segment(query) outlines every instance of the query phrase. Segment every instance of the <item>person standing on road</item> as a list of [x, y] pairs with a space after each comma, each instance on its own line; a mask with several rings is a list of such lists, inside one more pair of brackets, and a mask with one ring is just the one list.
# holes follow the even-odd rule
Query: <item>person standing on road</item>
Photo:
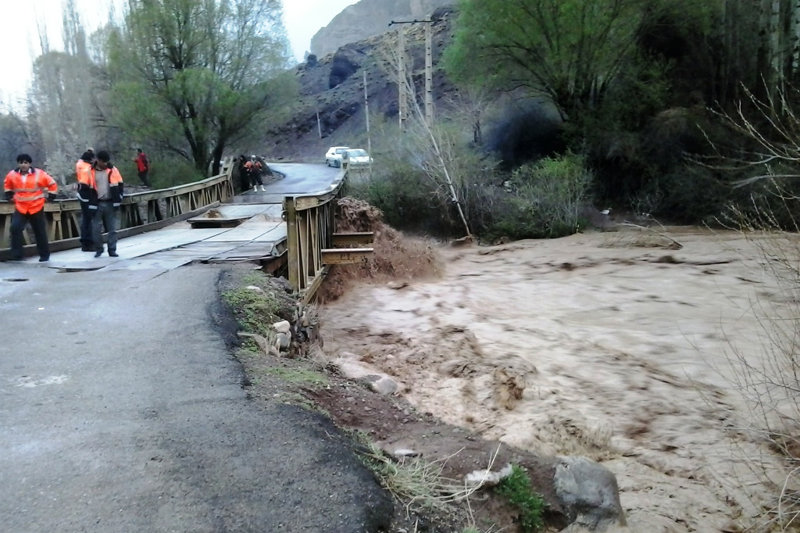
[[94, 251], [92, 220], [97, 209], [97, 205], [91, 205], [90, 201], [91, 179], [91, 171], [95, 156], [93, 150], [90, 148], [82, 154], [80, 159], [76, 162], [77, 194], [81, 209], [80, 234], [81, 251], [88, 252]]
[[117, 229], [118, 213], [123, 197], [123, 179], [118, 169], [111, 163], [109, 153], [105, 151], [99, 151], [90, 172], [90, 185], [92, 189], [90, 197], [90, 203], [96, 206], [96, 212], [93, 218], [93, 239], [95, 251], [95, 257], [100, 257], [104, 252], [102, 231], [104, 226], [107, 233], [108, 256], [119, 257], [116, 251], [117, 243]]
[[240, 192], [244, 193], [248, 191], [250, 187], [250, 179], [246, 156], [244, 154], [240, 154], [237, 159], [236, 170], [238, 174], [238, 181], [234, 183], [239, 183]]
[[7, 174], [4, 180], [4, 190], [7, 201], [14, 201], [15, 210], [12, 216], [10, 231], [11, 235], [11, 254], [13, 260], [21, 260], [23, 256], [23, 231], [29, 222], [34, 232], [40, 262], [48, 261], [50, 253], [47, 232], [47, 224], [44, 212], [45, 199], [54, 200], [58, 187], [56, 181], [48, 174], [44, 170], [32, 167], [32, 159], [30, 155], [23, 153], [17, 156], [18, 167]]
[[137, 168], [138, 177], [144, 186], [150, 187], [148, 176], [149, 170], [150, 169], [149, 160], [146, 154], [142, 150], [141, 148], [137, 148], [137, 155], [134, 160], [136, 164]]
[[261, 186], [261, 191], [266, 191], [262, 178], [262, 174], [263, 164], [262, 166], [255, 155], [251, 155], [250, 159], [246, 165], [250, 164], [249, 165], [249, 171], [251, 182], [254, 192], [258, 192], [258, 187]]

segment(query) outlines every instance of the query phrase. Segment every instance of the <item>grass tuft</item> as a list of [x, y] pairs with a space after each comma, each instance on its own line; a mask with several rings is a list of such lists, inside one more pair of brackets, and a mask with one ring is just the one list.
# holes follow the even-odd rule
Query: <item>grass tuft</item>
[[533, 491], [530, 480], [525, 469], [517, 465], [513, 465], [511, 475], [503, 479], [494, 490], [509, 500], [520, 512], [520, 524], [522, 531], [526, 533], [539, 531], [544, 526], [543, 515], [546, 505], [542, 497]]
[[275, 295], [266, 277], [259, 274], [248, 274], [242, 281], [244, 285], [234, 289], [223, 292], [222, 296], [223, 300], [233, 312], [240, 327], [244, 331], [270, 338], [274, 335], [272, 324], [281, 320], [281, 303]]

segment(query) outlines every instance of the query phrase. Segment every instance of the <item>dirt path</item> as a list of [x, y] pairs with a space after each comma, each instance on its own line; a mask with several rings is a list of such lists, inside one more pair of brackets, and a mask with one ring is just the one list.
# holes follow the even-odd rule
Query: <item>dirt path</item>
[[668, 233], [684, 247], [671, 250], [672, 241], [641, 232], [589, 233], [551, 241], [524, 241], [493, 247], [448, 248], [440, 251], [446, 268], [440, 280], [412, 282], [401, 289], [362, 285], [322, 309], [327, 353], [332, 357], [354, 357], [398, 378], [404, 396], [421, 410], [502, 441], [542, 454], [581, 454], [599, 461], [616, 474], [630, 531], [736, 531], [734, 523], [755, 514], [762, 495], [742, 457], [756, 457], [766, 451], [738, 429], [746, 426], [746, 409], [738, 390], [731, 383], [730, 355], [734, 350], [751, 358], [762, 357], [763, 333], [753, 313], [753, 302], [772, 308], [782, 306], [780, 293], [758, 265], [759, 252], [737, 234], [721, 234], [683, 228]]

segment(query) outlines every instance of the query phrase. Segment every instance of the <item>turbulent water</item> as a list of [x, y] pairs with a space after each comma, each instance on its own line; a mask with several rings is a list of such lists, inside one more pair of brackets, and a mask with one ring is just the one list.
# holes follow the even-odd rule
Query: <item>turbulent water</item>
[[745, 360], [756, 365], [768, 358], [764, 316], [782, 316], [791, 304], [764, 269], [764, 251], [739, 235], [675, 228], [668, 233], [629, 231], [584, 234], [550, 241], [523, 241], [499, 246], [443, 249], [444, 275], [438, 279], [389, 286], [361, 285], [322, 309], [328, 354], [356, 358], [394, 376], [402, 385], [401, 393], [419, 408], [451, 423], [471, 428], [488, 437], [545, 454], [581, 454], [599, 461], [616, 474], [629, 531], [728, 531], [758, 515], [771, 496], [759, 482], [762, 465], [776, 469], [778, 461], [747, 429], [753, 420], [743, 388], [736, 384]]

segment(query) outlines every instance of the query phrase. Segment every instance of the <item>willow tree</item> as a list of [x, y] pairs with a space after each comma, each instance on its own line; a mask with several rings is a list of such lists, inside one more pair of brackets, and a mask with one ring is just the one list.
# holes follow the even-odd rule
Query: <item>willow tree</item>
[[140, 143], [151, 144], [189, 159], [203, 176], [210, 167], [213, 174], [218, 173], [225, 148], [243, 139], [260, 120], [292, 93], [292, 84], [285, 72], [289, 56], [287, 41], [282, 23], [282, 3], [278, 0], [128, 0], [123, 27], [109, 38], [109, 68], [111, 73], [115, 123]]
[[704, 19], [707, 26], [711, 12], [719, 9], [718, 1], [700, 2], [685, 0], [505, 0], [501, 2], [486, 2], [482, 0], [461, 0], [454, 41], [445, 54], [445, 66], [451, 77], [464, 83], [486, 85], [508, 90], [522, 87], [549, 98], [555, 105], [564, 119], [574, 119], [582, 110], [597, 108], [617, 80], [644, 66], [638, 45], [642, 30], [648, 23], [679, 12], [683, 20]]

